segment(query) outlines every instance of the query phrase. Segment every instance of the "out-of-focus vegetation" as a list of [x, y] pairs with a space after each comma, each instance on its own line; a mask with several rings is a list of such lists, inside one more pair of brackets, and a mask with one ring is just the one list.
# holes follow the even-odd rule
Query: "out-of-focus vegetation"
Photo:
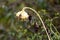
[[[15, 16], [15, 13], [19, 11], [22, 10], [22, 8], [27, 6], [27, 7], [30, 7], [34, 9], [41, 15], [41, 17], [42, 17], [43, 21], [44, 21], [45, 25], [50, 36], [51, 40], [60, 40], [60, 0], [0, 0], [0, 40], [48, 40], [48, 38], [45, 32], [45, 30], [43, 28], [41, 23], [36, 15], [36, 14], [33, 13], [32, 11], [29, 11], [29, 13], [33, 16], [32, 24], [30, 22], [27, 23], [19, 20], [17, 20], [16, 16]], [[32, 25], [36, 22], [37, 22], [39, 26], [38, 31], [37, 32], [35, 31], [36, 29], [35, 26]], [[27, 29], [26, 27], [31, 27], [31, 30]], [[25, 27], [25, 26], [27, 26]], [[27, 10], [28, 11], [28, 10]]]

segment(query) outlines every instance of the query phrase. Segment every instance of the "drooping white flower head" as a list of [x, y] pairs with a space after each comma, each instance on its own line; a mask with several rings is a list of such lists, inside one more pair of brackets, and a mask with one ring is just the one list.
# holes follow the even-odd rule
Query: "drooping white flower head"
[[[20, 11], [16, 13], [16, 15], [18, 17], [20, 16], [21, 19], [27, 19], [29, 16], [28, 13], [24, 11]], [[21, 16], [20, 16], [21, 15]]]

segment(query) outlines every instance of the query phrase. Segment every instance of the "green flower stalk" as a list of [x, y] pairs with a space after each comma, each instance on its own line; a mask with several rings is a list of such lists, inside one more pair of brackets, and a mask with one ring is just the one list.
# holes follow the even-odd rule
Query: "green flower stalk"
[[[35, 12], [37, 11], [29, 7], [25, 7], [21, 10], [23, 11], [20, 11], [20, 13], [17, 13], [16, 16], [18, 15], [18, 16], [21, 14], [22, 14], [24, 15], [21, 15], [22, 16], [21, 19], [28, 19], [28, 15], [29, 16], [25, 11], [27, 9], [29, 9], [36, 13], [36, 14], [41, 22], [43, 26], [43, 27], [45, 30], [49, 40], [51, 40], [46, 28], [44, 23], [41, 17], [38, 12]], [[24, 14], [26, 14], [25, 16]], [[25, 13], [24, 13], [24, 12], [25, 12]]]

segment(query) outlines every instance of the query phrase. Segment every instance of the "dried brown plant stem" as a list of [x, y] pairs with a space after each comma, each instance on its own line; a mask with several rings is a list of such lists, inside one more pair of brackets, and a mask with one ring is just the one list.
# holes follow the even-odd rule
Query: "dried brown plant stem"
[[37, 12], [33, 9], [29, 7], [24, 7], [22, 10], [30, 9], [31, 10], [36, 13], [36, 14], [39, 18], [39, 19], [41, 22], [43, 26], [43, 27], [45, 30], [49, 40], [51, 40], [46, 28], [44, 23], [41, 17], [38, 12]]

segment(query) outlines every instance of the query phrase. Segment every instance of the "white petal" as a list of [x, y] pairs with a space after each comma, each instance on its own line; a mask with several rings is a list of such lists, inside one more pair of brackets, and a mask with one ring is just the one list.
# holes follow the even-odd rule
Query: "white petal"
[[21, 18], [28, 18], [29, 17], [28, 13], [26, 13], [25, 11], [23, 12], [22, 12], [21, 16], [22, 14]]
[[21, 11], [20, 11], [16, 13], [16, 16], [18, 16], [18, 18], [21, 13]]

